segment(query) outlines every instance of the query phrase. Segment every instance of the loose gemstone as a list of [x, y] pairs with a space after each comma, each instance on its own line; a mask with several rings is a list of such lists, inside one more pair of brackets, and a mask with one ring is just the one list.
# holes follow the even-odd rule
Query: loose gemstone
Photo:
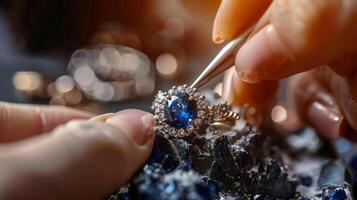
[[347, 199], [347, 196], [344, 190], [342, 189], [338, 189], [340, 190], [336, 190], [333, 195], [328, 199], [332, 200], [343, 200]]
[[177, 128], [183, 128], [187, 127], [190, 123], [190, 121], [195, 119], [197, 114], [197, 106], [195, 101], [190, 101], [189, 99], [189, 95], [183, 92], [181, 92], [171, 96], [171, 100], [168, 101], [165, 107], [165, 114], [166, 122], [170, 125]]
[[322, 200], [346, 200], [351, 198], [348, 198], [346, 193], [343, 187], [342, 186], [334, 185], [328, 185], [323, 188], [323, 193]]
[[301, 184], [302, 185], [308, 187], [312, 186], [313, 182], [313, 181], [312, 177], [306, 174], [298, 174], [297, 177], [299, 181]]

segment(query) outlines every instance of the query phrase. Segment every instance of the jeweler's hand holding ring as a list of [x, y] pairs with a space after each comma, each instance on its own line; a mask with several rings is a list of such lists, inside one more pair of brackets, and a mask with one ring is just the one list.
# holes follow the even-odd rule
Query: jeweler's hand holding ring
[[137, 110], [127, 110], [112, 114], [107, 114], [90, 119], [91, 114], [62, 107], [39, 107], [4, 103], [0, 103], [0, 199], [101, 199], [127, 183], [131, 177], [149, 156], [154, 141], [153, 124], [154, 120], [151, 114]]
[[293, 100], [296, 110], [304, 121], [316, 128], [318, 132], [327, 137], [332, 139], [342, 136], [357, 138], [357, 23], [357, 0], [298, 0], [293, 1], [275, 0], [244, 1], [240, 0], [224, 0], [217, 14], [213, 30], [213, 40], [218, 43], [234, 38], [237, 34], [241, 33], [248, 27], [256, 23], [255, 31], [237, 53], [235, 70], [231, 70], [226, 73], [223, 92], [224, 98], [236, 104], [252, 103], [257, 106], [265, 107], [274, 99], [279, 80], [293, 75], [289, 90], [289, 99]]

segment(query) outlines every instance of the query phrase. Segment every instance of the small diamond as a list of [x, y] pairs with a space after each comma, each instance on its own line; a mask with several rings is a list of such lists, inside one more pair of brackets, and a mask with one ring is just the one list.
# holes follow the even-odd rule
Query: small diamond
[[195, 120], [194, 124], [197, 126], [201, 126], [203, 121], [203, 120], [198, 118], [198, 119]]
[[203, 110], [199, 110], [197, 114], [199, 118], [200, 117], [202, 117], [206, 114], [205, 113]]
[[169, 134], [174, 136], [176, 133], [176, 129], [174, 128], [170, 128], [169, 130]]
[[186, 136], [186, 131], [184, 129], [180, 129], [178, 132], [178, 136], [182, 137]]
[[191, 125], [187, 127], [187, 131], [191, 133], [194, 132], [195, 129], [194, 126]]
[[165, 119], [165, 115], [162, 113], [161, 112], [158, 116], [160, 120], [164, 120]]
[[191, 87], [188, 87], [186, 90], [187, 93], [191, 94], [193, 90], [192, 89]]

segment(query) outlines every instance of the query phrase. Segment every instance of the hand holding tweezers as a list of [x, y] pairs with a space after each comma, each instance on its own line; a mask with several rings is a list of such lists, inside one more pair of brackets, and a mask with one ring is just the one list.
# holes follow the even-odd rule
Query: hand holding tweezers
[[190, 87], [195, 88], [193, 87], [198, 88], [200, 87], [210, 80], [227, 70], [233, 66], [234, 66], [235, 60], [235, 55], [246, 40], [249, 36], [253, 29], [254, 28], [250, 28], [239, 37], [231, 41], [226, 45], [223, 48], [209, 64], [193, 83]]

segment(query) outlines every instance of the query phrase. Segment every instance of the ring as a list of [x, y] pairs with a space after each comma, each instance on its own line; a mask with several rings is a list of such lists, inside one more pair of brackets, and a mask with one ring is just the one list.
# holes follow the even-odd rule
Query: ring
[[185, 85], [180, 86], [174, 86], [167, 92], [159, 91], [154, 100], [152, 107], [155, 113], [156, 125], [155, 129], [171, 137], [181, 138], [189, 136], [193, 134], [199, 134], [206, 129], [203, 129], [211, 124], [219, 122], [221, 123], [225, 121], [234, 121], [239, 119], [239, 115], [231, 110], [227, 102], [220, 103], [215, 105], [208, 105], [204, 96], [197, 92], [197, 88], [192, 88]]

